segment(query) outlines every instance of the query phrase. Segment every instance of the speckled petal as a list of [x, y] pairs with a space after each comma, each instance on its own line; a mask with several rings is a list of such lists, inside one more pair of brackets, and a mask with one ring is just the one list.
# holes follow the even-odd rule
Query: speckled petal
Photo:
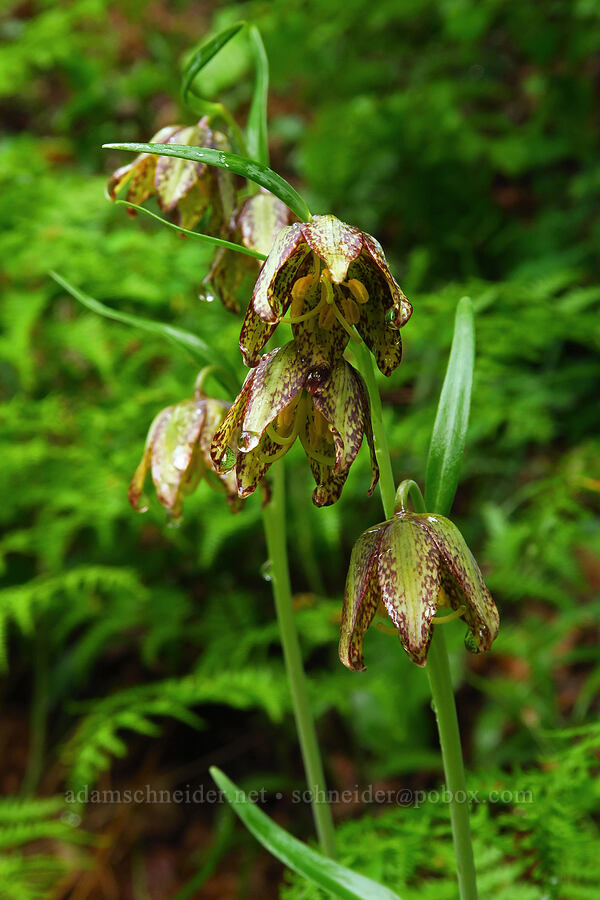
[[152, 442], [151, 471], [158, 499], [175, 518], [179, 517], [184, 496], [189, 490], [189, 484], [195, 477], [194, 455], [197, 450], [197, 441], [204, 422], [205, 409], [203, 401], [189, 400], [170, 407], [160, 419], [154, 431]]
[[268, 256], [273, 246], [273, 242], [280, 231], [289, 224], [291, 213], [287, 206], [270, 192], [261, 189], [258, 193], [246, 200], [237, 218], [238, 225], [240, 229], [243, 244], [247, 247]]
[[364, 383], [354, 368], [342, 358], [337, 360], [328, 378], [318, 378], [312, 377], [308, 380], [307, 385], [315, 406], [330, 425], [336, 450], [336, 459], [333, 474], [337, 475], [347, 473], [361, 446], [366, 426], [365, 412], [368, 408]]
[[256, 489], [269, 468], [273, 461], [281, 456], [281, 446], [272, 440], [268, 435], [264, 435], [259, 444], [254, 450], [247, 453], [239, 453], [236, 468], [238, 493], [241, 498], [245, 498], [251, 495]]
[[498, 633], [499, 623], [498, 611], [484, 581], [483, 576], [462, 535], [454, 523], [445, 517], [434, 515], [423, 515], [418, 517], [428, 531], [440, 554], [445, 572], [451, 577], [443, 579], [447, 584], [446, 589], [454, 609], [462, 603], [466, 603], [467, 609], [463, 617], [471, 629], [473, 642], [479, 652], [489, 650]]
[[128, 494], [129, 501], [134, 509], [139, 512], [146, 512], [148, 508], [146, 501], [142, 501], [144, 486], [147, 474], [150, 469], [152, 454], [152, 448], [155, 435], [160, 429], [161, 422], [164, 417], [169, 417], [171, 413], [171, 407], [168, 407], [157, 414], [151, 423], [146, 440], [142, 459], [135, 472], [129, 487]]
[[296, 279], [299, 268], [306, 256], [311, 252], [304, 240], [300, 225], [296, 224], [282, 229], [275, 239], [270, 254], [261, 269], [253, 291], [251, 302], [256, 313], [267, 322], [277, 322], [285, 313], [291, 299], [291, 290]]
[[227, 500], [232, 512], [238, 512], [242, 507], [238, 493], [236, 473], [234, 469], [221, 473], [216, 471], [211, 455], [211, 448], [212, 440], [216, 431], [231, 408], [231, 404], [221, 400], [203, 397], [202, 400], [205, 406], [205, 420], [199, 436], [198, 448], [206, 466], [206, 479], [210, 485], [225, 490]]
[[260, 363], [252, 372], [252, 381], [244, 411], [240, 441], [240, 450], [247, 452], [257, 446], [265, 431], [283, 409], [290, 404], [302, 389], [310, 372], [310, 362], [303, 358], [294, 342], [290, 342], [283, 347], [279, 348], [264, 356]]
[[368, 256], [363, 255], [349, 268], [349, 278], [355, 278], [362, 282], [370, 295], [368, 301], [359, 305], [360, 320], [355, 327], [373, 354], [379, 369], [388, 377], [400, 363], [402, 356], [402, 344], [399, 329], [386, 322], [386, 312], [394, 305], [388, 285], [378, 268], [373, 265]]
[[436, 612], [441, 581], [440, 569], [441, 563], [439, 552], [426, 529], [414, 521], [414, 517], [397, 514], [387, 523], [380, 547], [377, 565], [378, 578], [383, 602], [393, 623], [398, 630], [403, 647], [414, 662], [421, 666], [425, 665], [431, 634], [431, 621]]
[[375, 615], [381, 595], [377, 574], [377, 562], [380, 544], [385, 531], [385, 525], [379, 525], [363, 533], [353, 547], [346, 584], [342, 612], [342, 619], [340, 633], [339, 654], [341, 662], [350, 669], [360, 671], [365, 669], [362, 650], [364, 636]]
[[[129, 183], [125, 197], [128, 201], [139, 205], [146, 199], [154, 193], [154, 179], [157, 160], [157, 155], [144, 153], [135, 157], [134, 161], [116, 170], [107, 181], [106, 194], [109, 199], [114, 200], [117, 194], [126, 183]], [[159, 130], [150, 140], [154, 143], [165, 143], [179, 130], [181, 126], [169, 126]]]
[[301, 227], [304, 238], [310, 247], [325, 263], [326, 267], [330, 270], [334, 283], [340, 283], [344, 281], [350, 264], [361, 252], [363, 243], [362, 238], [362, 233], [357, 229], [344, 223], [332, 215], [316, 215], [310, 223], [303, 223]]
[[277, 327], [277, 322], [266, 323], [254, 310], [251, 303], [247, 309], [240, 333], [239, 344], [245, 366], [254, 367], [259, 363], [261, 358], [261, 351]]
[[[312, 357], [314, 367], [325, 366], [331, 367], [342, 355], [350, 339], [348, 332], [341, 325], [338, 320], [334, 320], [332, 327], [328, 329], [320, 326], [320, 316], [317, 314], [312, 318], [292, 325], [292, 331], [297, 344], [303, 354]], [[303, 315], [315, 308], [321, 301], [321, 284], [316, 280], [314, 287], [306, 293], [304, 298]], [[342, 295], [339, 286], [334, 285], [334, 294], [339, 308]], [[309, 271], [311, 265], [303, 265], [298, 274], [302, 275]]]
[[388, 286], [391, 299], [386, 308], [393, 306], [396, 312], [393, 324], [400, 329], [411, 317], [413, 310], [412, 304], [408, 300], [402, 290], [393, 277], [390, 271], [382, 248], [378, 241], [373, 237], [367, 234], [363, 234], [364, 247], [368, 254], [375, 264], [383, 276]]
[[[172, 212], [193, 186], [204, 174], [207, 169], [206, 164], [173, 157], [159, 156], [157, 160], [155, 174], [155, 186], [160, 207], [164, 212]], [[167, 142], [189, 146], [205, 146], [207, 141], [212, 141], [212, 132], [203, 123], [182, 128], [172, 134]]]
[[217, 429], [212, 440], [210, 450], [210, 456], [214, 467], [217, 472], [223, 472], [228, 470], [228, 449], [236, 450], [237, 443], [234, 439], [242, 421], [256, 369], [252, 370], [247, 376], [239, 393], [223, 421]]

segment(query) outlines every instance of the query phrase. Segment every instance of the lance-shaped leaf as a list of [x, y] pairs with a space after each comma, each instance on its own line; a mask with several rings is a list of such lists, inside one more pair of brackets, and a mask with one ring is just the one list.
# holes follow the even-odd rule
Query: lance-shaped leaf
[[193, 84], [198, 74], [216, 55], [244, 26], [245, 22], [239, 22], [221, 31], [208, 40], [202, 43], [198, 48], [194, 50], [184, 70], [182, 82], [182, 98], [184, 103], [188, 102], [189, 94], [193, 89]]
[[137, 153], [147, 153], [184, 159], [194, 162], [205, 163], [245, 177], [265, 188], [280, 199], [302, 220], [309, 220], [311, 215], [306, 203], [294, 188], [273, 170], [259, 163], [236, 154], [207, 147], [188, 147], [180, 145], [160, 143], [110, 143], [103, 145], [104, 149], [124, 150]]
[[318, 886], [340, 900], [401, 900], [398, 896], [386, 887], [323, 856], [307, 846], [277, 825], [254, 804], [249, 801], [241, 790], [216, 767], [211, 767], [210, 772], [217, 785], [223, 792], [235, 812], [255, 838], [274, 856], [289, 868], [299, 873]]
[[469, 416], [474, 364], [475, 338], [473, 307], [469, 298], [465, 297], [459, 301], [456, 311], [454, 333], [447, 370], [439, 401], [427, 460], [425, 502], [428, 510], [445, 515], [449, 513], [456, 492], [464, 450]]
[[171, 325], [158, 322], [110, 308], [99, 301], [80, 291], [55, 272], [50, 272], [50, 277], [75, 299], [90, 310], [102, 316], [143, 330], [166, 338], [176, 345], [183, 348], [201, 365], [212, 364], [216, 366], [217, 371], [215, 376], [230, 393], [236, 393], [239, 384], [233, 371], [229, 369], [223, 361], [222, 356], [197, 336]]

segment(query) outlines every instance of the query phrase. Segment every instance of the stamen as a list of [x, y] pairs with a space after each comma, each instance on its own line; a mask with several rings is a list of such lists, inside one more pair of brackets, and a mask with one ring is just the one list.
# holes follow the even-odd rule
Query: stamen
[[323, 301], [321, 301], [320, 307], [320, 313], [318, 323], [320, 328], [330, 331], [333, 326], [336, 317], [335, 312], [336, 312], [335, 307], [327, 304], [323, 306]]
[[375, 626], [377, 630], [384, 634], [396, 637], [398, 636], [397, 630], [392, 626], [390, 626], [382, 622], [376, 622]]
[[347, 322], [338, 309], [335, 303], [332, 308], [333, 308], [336, 317], [342, 326], [353, 340], [359, 343], [363, 342], [362, 341], [361, 337], [357, 334]]
[[310, 273], [296, 280], [291, 291], [292, 300], [290, 308], [290, 312], [291, 318], [295, 318], [301, 314], [304, 306], [306, 296], [314, 284], [315, 280], [314, 273]]
[[343, 297], [341, 303], [344, 316], [350, 325], [356, 325], [360, 320], [360, 312], [357, 303], [352, 299], [348, 297]]
[[463, 604], [451, 613], [445, 616], [434, 616], [431, 621], [436, 624], [446, 624], [458, 618], [463, 615], [466, 610], [466, 606]]
[[367, 303], [369, 296], [367, 289], [361, 281], [357, 279], [351, 279], [344, 283], [350, 290], [355, 299], [362, 304]]

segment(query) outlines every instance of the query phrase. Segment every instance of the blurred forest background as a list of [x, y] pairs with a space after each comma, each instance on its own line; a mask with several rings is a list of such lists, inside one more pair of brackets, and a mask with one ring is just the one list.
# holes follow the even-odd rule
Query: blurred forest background
[[[300, 187], [314, 212], [329, 212], [376, 235], [416, 312], [404, 332], [405, 362], [382, 387], [396, 478], [422, 478], [458, 298], [470, 295], [476, 307], [477, 365], [469, 440], [454, 515], [485, 573], [501, 614], [501, 635], [485, 658], [463, 654], [461, 623], [449, 627], [467, 761], [476, 784], [533, 788], [537, 802], [502, 808], [518, 824], [520, 853], [508, 842], [506, 821], [482, 807], [475, 809], [479, 861], [491, 898], [592, 898], [592, 886], [566, 887], [565, 857], [580, 874], [589, 866], [599, 787], [592, 770], [598, 745], [600, 534], [599, 401], [600, 6], [592, 0], [519, 4], [513, 0], [281, 0], [241, 3], [152, 0], [3, 0], [0, 23], [0, 281], [1, 561], [0, 896], [16, 900], [43, 898], [277, 898], [283, 872], [221, 806], [202, 804], [64, 803], [65, 790], [211, 787], [207, 766], [216, 763], [241, 785], [288, 793], [304, 784], [270, 596], [257, 496], [237, 516], [204, 484], [186, 502], [182, 527], [171, 529], [158, 502], [142, 517], [130, 509], [126, 491], [155, 412], [191, 394], [196, 371], [190, 360], [161, 339], [94, 316], [48, 278], [50, 269], [112, 307], [177, 324], [204, 337], [244, 372], [236, 350], [240, 319], [198, 296], [210, 256], [202, 246], [110, 204], [103, 195], [107, 174], [130, 158], [99, 149], [107, 141], [147, 140], [163, 125], [193, 120], [177, 101], [185, 55], [210, 32], [245, 17], [261, 28], [271, 65], [270, 123], [272, 166]], [[363, 449], [338, 505], [321, 511], [310, 506], [310, 471], [297, 447], [287, 458], [290, 544], [297, 613], [330, 787], [434, 788], [442, 779], [426, 676], [407, 659], [396, 639], [372, 629], [365, 642], [367, 673], [347, 672], [336, 658], [340, 603], [351, 546], [361, 531], [381, 518], [378, 499], [365, 497], [369, 463]], [[337, 805], [342, 859], [410, 897], [453, 898], [446, 810]], [[241, 35], [205, 70], [201, 88], [244, 118], [253, 84], [249, 49]], [[266, 810], [299, 837], [312, 839], [310, 810], [283, 800]], [[286, 875], [286, 898], [322, 896]]]

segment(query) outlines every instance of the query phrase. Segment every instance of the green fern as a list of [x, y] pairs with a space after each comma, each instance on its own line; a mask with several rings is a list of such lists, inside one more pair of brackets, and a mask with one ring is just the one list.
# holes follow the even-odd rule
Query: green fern
[[[600, 884], [600, 860], [596, 851], [600, 837], [597, 818], [600, 808], [597, 753], [600, 748], [600, 726], [553, 734], [553, 739], [578, 739], [546, 761], [545, 767], [508, 775], [500, 772], [470, 779], [469, 789], [478, 791], [479, 801], [472, 809], [472, 833], [481, 900], [591, 900]], [[447, 803], [428, 803], [415, 807], [396, 807], [378, 816], [366, 816], [339, 826], [338, 835], [341, 862], [394, 888], [404, 900], [456, 900], [455, 864]], [[288, 883], [281, 891], [282, 900], [316, 900], [328, 896], [296, 875], [288, 875]]]
[[109, 768], [112, 757], [124, 757], [127, 752], [127, 745], [120, 732], [131, 731], [153, 737], [161, 733], [155, 718], [172, 717], [194, 728], [202, 728], [202, 719], [192, 710], [196, 705], [213, 703], [224, 704], [237, 709], [262, 708], [273, 721], [280, 721], [288, 703], [288, 692], [283, 672], [274, 668], [218, 672], [212, 675], [192, 674], [180, 679], [171, 679], [125, 690], [89, 704], [90, 712], [82, 718], [74, 734], [63, 750], [63, 758], [69, 769], [68, 784], [76, 796], [83, 788], [94, 784], [101, 772]]

